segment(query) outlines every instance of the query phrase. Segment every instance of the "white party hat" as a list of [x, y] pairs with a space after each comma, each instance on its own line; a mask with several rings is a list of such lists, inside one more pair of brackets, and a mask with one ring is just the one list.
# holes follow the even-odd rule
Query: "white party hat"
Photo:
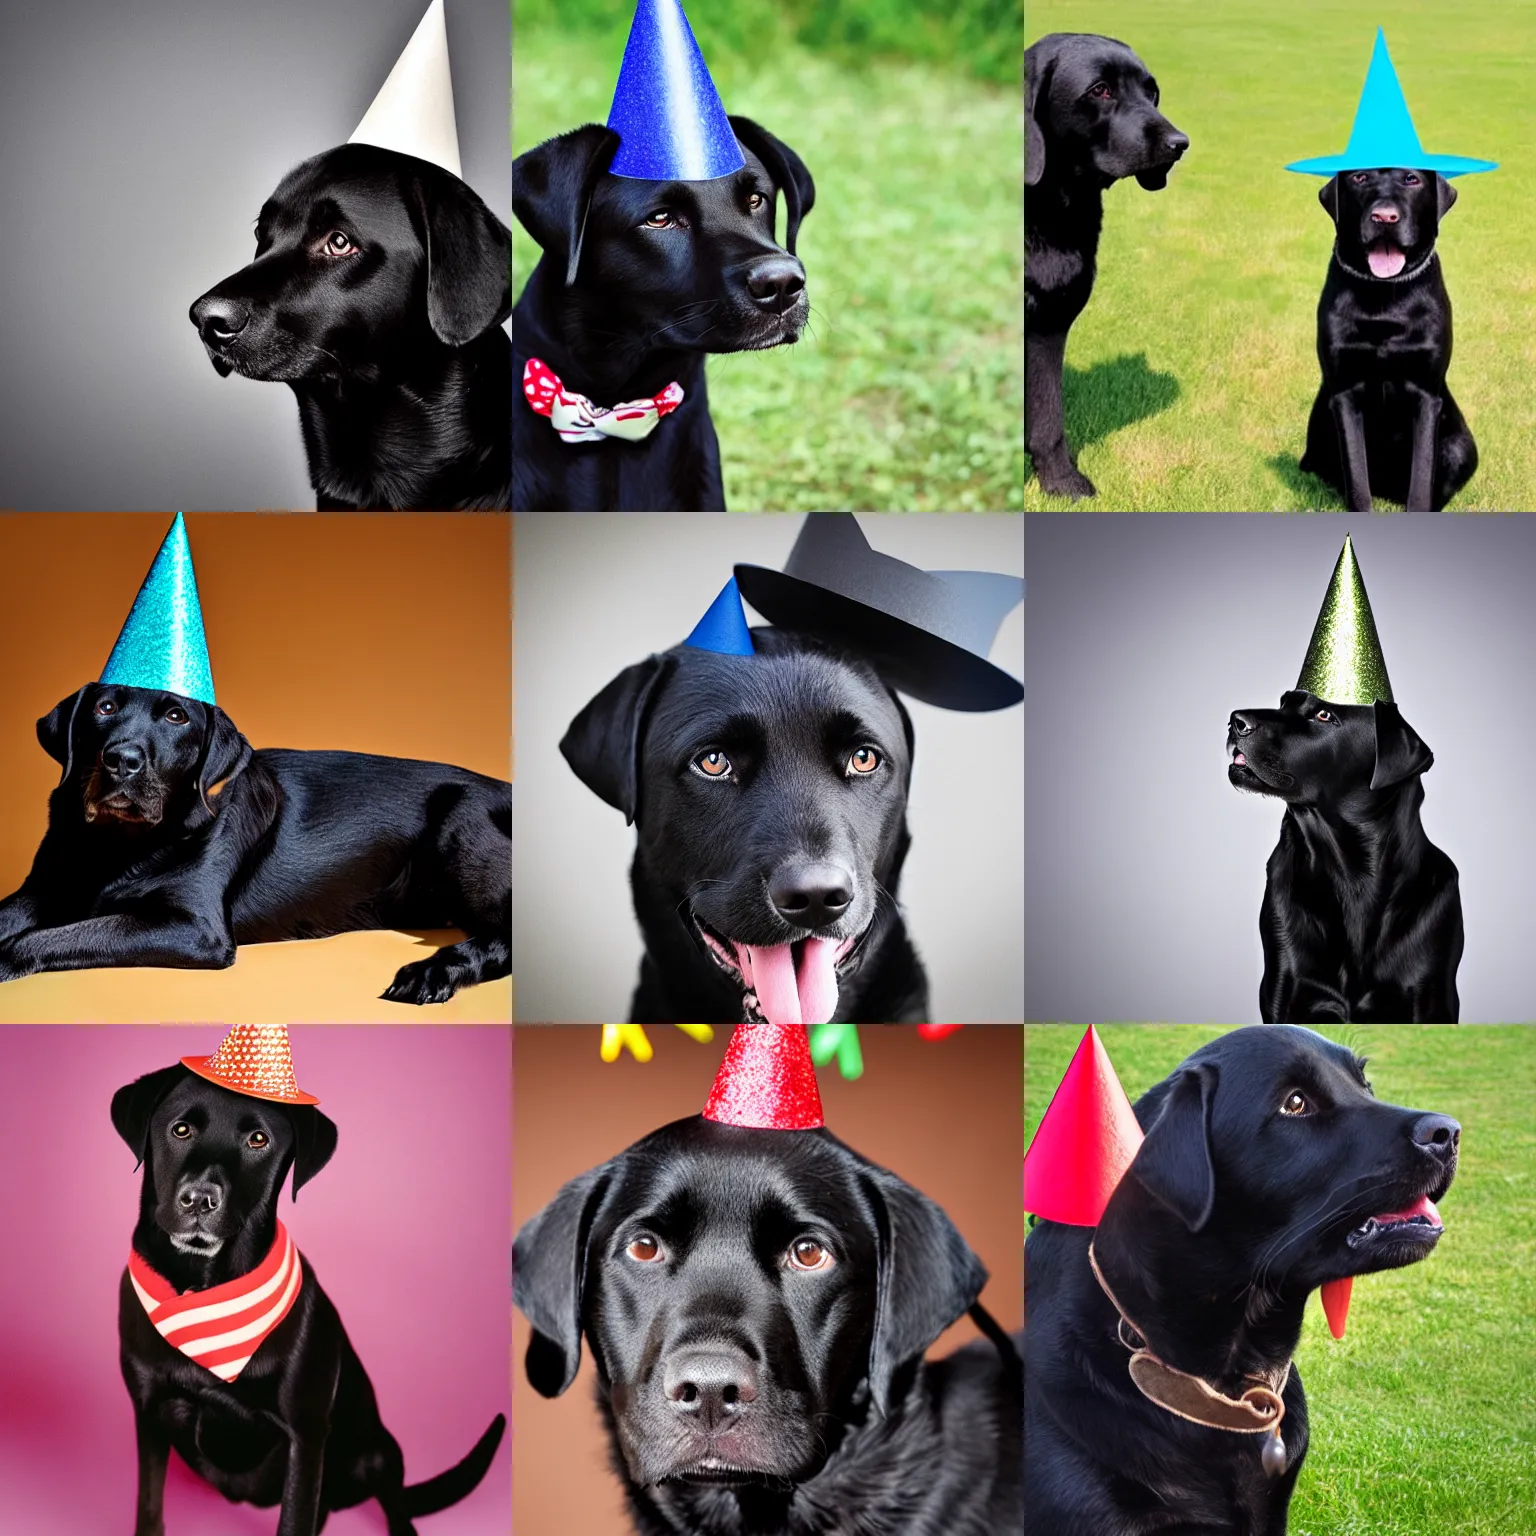
[[403, 153], [440, 165], [457, 177], [462, 177], [447, 40], [444, 0], [433, 0], [349, 141], [369, 144]]

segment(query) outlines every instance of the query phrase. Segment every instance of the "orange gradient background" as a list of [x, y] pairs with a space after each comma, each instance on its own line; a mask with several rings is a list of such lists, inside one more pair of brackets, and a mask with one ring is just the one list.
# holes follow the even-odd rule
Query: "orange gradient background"
[[[440, 761], [509, 779], [511, 718], [510, 517], [504, 514], [336, 514], [206, 513], [186, 517], [218, 701], [254, 746], [341, 749]], [[19, 887], [46, 828], [48, 798], [60, 769], [36, 742], [35, 721], [99, 673], [171, 520], [171, 513], [42, 513], [0, 517], [0, 897]], [[127, 968], [44, 974], [0, 985], [0, 1022], [205, 1020], [226, 1022], [509, 1021], [511, 980], [465, 990], [445, 1005], [422, 1009], [378, 999], [397, 967], [428, 953], [421, 936], [384, 931], [309, 941], [243, 946], [233, 968], [222, 972]]]

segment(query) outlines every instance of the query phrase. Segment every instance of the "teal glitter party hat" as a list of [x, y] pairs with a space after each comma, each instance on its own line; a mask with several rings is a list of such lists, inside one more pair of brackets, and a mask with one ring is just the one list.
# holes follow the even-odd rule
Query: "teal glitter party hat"
[[216, 701], [191, 552], [183, 516], [178, 512], [141, 587], [99, 679], [100, 683], [167, 691], [211, 705]]

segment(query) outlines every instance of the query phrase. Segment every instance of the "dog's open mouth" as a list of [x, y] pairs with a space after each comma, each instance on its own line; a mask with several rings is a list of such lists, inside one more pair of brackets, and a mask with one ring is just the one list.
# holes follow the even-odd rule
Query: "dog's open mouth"
[[1359, 1250], [1379, 1241], [1425, 1243], [1432, 1245], [1443, 1234], [1444, 1226], [1436, 1207], [1426, 1194], [1401, 1211], [1372, 1215], [1346, 1235], [1348, 1247]]
[[748, 1487], [753, 1486], [784, 1485], [786, 1479], [761, 1470], [742, 1467], [712, 1456], [707, 1456], [696, 1462], [668, 1473], [660, 1481], [664, 1483], [678, 1482], [699, 1485]]
[[868, 931], [842, 940], [809, 937], [766, 947], [730, 940], [693, 914], [698, 932], [715, 963], [743, 987], [746, 1015], [773, 1023], [816, 1024], [830, 1021], [837, 1006], [840, 978], [851, 965], [855, 953]]
[[1383, 279], [1395, 277], [1402, 271], [1406, 264], [1406, 255], [1401, 248], [1384, 240], [1377, 240], [1368, 247], [1366, 253], [1367, 261], [1373, 276]]

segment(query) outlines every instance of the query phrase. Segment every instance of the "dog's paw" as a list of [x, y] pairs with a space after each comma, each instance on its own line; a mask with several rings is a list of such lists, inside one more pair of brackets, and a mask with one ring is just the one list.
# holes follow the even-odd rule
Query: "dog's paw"
[[1041, 487], [1047, 494], [1070, 497], [1076, 499], [1094, 497], [1098, 494], [1093, 483], [1074, 466], [1057, 474], [1041, 479]]
[[413, 1005], [439, 1004], [448, 1001], [463, 983], [462, 966], [432, 956], [400, 968], [388, 989], [381, 995], [384, 1000]]

